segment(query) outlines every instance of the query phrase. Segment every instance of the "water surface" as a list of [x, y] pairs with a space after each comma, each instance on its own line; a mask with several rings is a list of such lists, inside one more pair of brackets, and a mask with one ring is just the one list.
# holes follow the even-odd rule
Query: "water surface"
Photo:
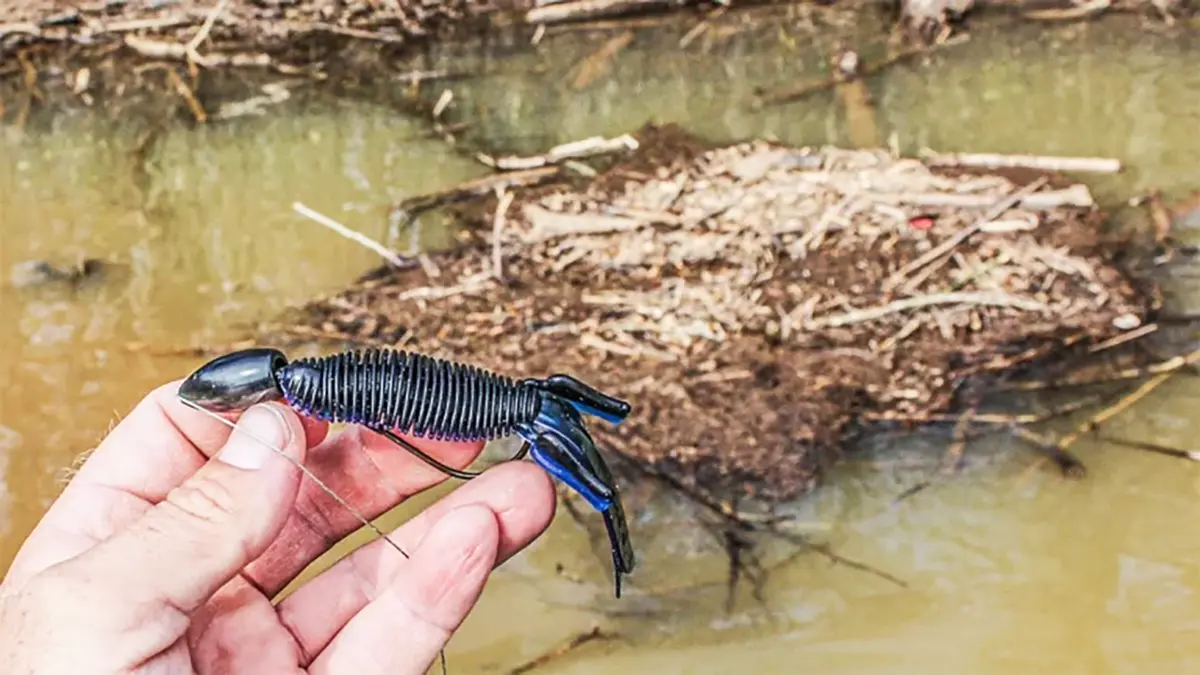
[[[658, 501], [633, 523], [641, 562], [626, 599], [612, 601], [606, 564], [589, 537], [563, 510], [545, 538], [501, 569], [449, 651], [452, 672], [503, 672], [596, 625], [619, 637], [584, 647], [544, 672], [841, 673], [1187, 672], [1200, 665], [1200, 536], [1187, 525], [1200, 510], [1200, 472], [1191, 465], [1092, 441], [1075, 446], [1091, 472], [1084, 482], [1065, 482], [1048, 470], [1029, 473], [1030, 453], [1002, 437], [972, 444], [964, 474], [896, 505], [893, 500], [940, 462], [946, 440], [915, 435], [875, 442], [798, 508], [807, 524], [838, 552], [906, 580], [907, 589], [812, 554], [785, 561], [789, 550], [773, 546], [763, 553], [775, 568], [758, 600], [744, 587], [726, 612], [725, 555], [685, 508]], [[142, 156], [135, 151], [147, 128], [75, 113], [40, 121], [51, 133], [7, 133], [0, 143], [0, 271], [36, 258], [64, 264], [84, 255], [112, 261], [111, 274], [79, 287], [0, 288], [0, 478], [0, 564], [6, 564], [59, 489], [58, 476], [150, 388], [189, 372], [198, 358], [153, 356], [130, 345], [175, 346], [229, 340], [239, 325], [345, 284], [378, 262], [374, 254], [291, 212], [297, 200], [378, 239], [388, 239], [387, 208], [396, 199], [449, 186], [484, 173], [480, 164], [427, 136], [429, 124], [377, 103], [290, 104], [269, 114], [193, 130], [172, 127]], [[1048, 36], [981, 25], [969, 42], [870, 79], [863, 87], [832, 90], [758, 112], [745, 105], [756, 91], [825, 76], [836, 35], [812, 35], [801, 12], [782, 25], [767, 30], [727, 20], [680, 48], [691, 23], [671, 22], [633, 32], [550, 32], [536, 48], [522, 43], [434, 50], [422, 65], [485, 69], [486, 77], [432, 84], [428, 97], [454, 92], [449, 117], [469, 124], [462, 141], [510, 151], [534, 151], [586, 136], [630, 132], [648, 121], [675, 122], [713, 141], [764, 137], [805, 144], [898, 144], [900, 149], [1116, 156], [1128, 164], [1126, 173], [1093, 179], [1097, 194], [1114, 204], [1155, 186], [1174, 198], [1200, 186], [1200, 71], [1190, 66], [1200, 54], [1184, 35], [1148, 35], [1127, 19], [1065, 28]], [[1200, 432], [1193, 415], [1197, 380], [1184, 376], [1161, 388], [1112, 424], [1108, 433], [1183, 447]], [[872, 36], [860, 49], [868, 61], [886, 49]], [[850, 41], [876, 35], [866, 26], [839, 32]], [[616, 53], [611, 59], [583, 60], [602, 48]], [[1185, 300], [1193, 294], [1183, 281], [1174, 287]]]

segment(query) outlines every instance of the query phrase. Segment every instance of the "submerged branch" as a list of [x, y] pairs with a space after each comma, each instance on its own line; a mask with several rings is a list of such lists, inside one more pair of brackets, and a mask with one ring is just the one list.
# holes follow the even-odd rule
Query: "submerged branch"
[[568, 655], [589, 643], [600, 641], [610, 641], [618, 638], [619, 636], [602, 630], [596, 626], [569, 639], [564, 643], [529, 661], [508, 671], [508, 675], [523, 675]]
[[340, 235], [373, 251], [395, 266], [402, 268], [408, 267], [410, 263], [376, 241], [360, 233], [355, 231], [328, 217], [315, 211], [299, 202], [294, 202], [292, 206], [296, 212], [332, 230]]

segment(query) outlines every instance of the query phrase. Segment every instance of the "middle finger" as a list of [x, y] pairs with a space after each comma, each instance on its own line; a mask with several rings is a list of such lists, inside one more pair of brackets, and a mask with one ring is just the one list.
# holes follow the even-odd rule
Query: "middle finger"
[[[446, 479], [445, 475], [386, 438], [352, 424], [341, 432], [330, 436], [308, 452], [306, 467], [334, 492], [368, 519], [379, 516], [411, 496], [435, 486]], [[274, 596], [311, 563], [344, 537], [362, 526], [362, 522], [306, 475], [289, 517], [276, 541], [245, 570], [245, 576], [269, 597]], [[422, 450], [457, 470], [469, 466], [483, 449], [483, 442], [453, 443], [401, 436]]]

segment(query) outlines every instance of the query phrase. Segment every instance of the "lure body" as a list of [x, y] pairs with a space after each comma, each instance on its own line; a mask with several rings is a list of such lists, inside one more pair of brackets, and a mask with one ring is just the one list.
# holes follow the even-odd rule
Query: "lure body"
[[265, 400], [282, 400], [302, 414], [327, 421], [356, 423], [383, 434], [425, 461], [451, 475], [468, 479], [478, 474], [448, 468], [395, 434], [452, 441], [486, 441], [516, 435], [526, 442], [518, 457], [529, 451], [534, 462], [579, 493], [604, 518], [613, 558], [616, 595], [620, 598], [621, 576], [630, 573], [636, 563], [624, 513], [612, 474], [584, 425], [583, 415], [596, 416], [617, 424], [630, 413], [630, 405], [596, 390], [568, 375], [554, 375], [545, 379], [517, 380], [474, 367], [410, 352], [381, 349], [290, 361], [276, 349], [254, 348], [226, 354], [197, 369], [180, 387], [179, 396], [214, 413], [241, 410]]

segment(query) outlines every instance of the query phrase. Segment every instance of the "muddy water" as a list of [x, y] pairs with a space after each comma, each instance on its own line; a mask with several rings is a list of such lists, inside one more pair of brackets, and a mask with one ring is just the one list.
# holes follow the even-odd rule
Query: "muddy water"
[[[1084, 482], [1065, 483], [1048, 471], [1029, 472], [1030, 455], [1000, 438], [971, 445], [964, 475], [895, 505], [895, 498], [939, 463], [946, 441], [916, 436], [875, 441], [797, 509], [802, 527], [839, 553], [899, 576], [907, 588], [815, 555], [770, 548], [763, 553], [772, 570], [758, 597], [742, 587], [727, 610], [724, 556], [689, 513], [657, 501], [633, 523], [642, 562], [627, 598], [612, 601], [605, 566], [588, 534], [563, 511], [547, 536], [501, 570], [450, 650], [452, 672], [503, 672], [597, 625], [617, 638], [586, 645], [546, 672], [842, 673], [1186, 672], [1200, 664], [1200, 535], [1186, 525], [1200, 512], [1200, 469], [1096, 442], [1076, 446], [1092, 473]], [[9, 134], [0, 141], [0, 271], [37, 258], [63, 266], [84, 255], [112, 261], [104, 276], [76, 285], [0, 286], [0, 476], [0, 561], [7, 562], [58, 489], [59, 474], [147, 390], [194, 367], [197, 359], [154, 356], [130, 346], [192, 344], [235, 336], [237, 324], [343, 284], [376, 262], [372, 254], [291, 212], [296, 199], [380, 239], [387, 237], [386, 204], [396, 198], [444, 187], [480, 174], [480, 166], [421, 136], [427, 127], [377, 106], [344, 103], [317, 107], [283, 104], [271, 114], [197, 131], [173, 129], [146, 146], [145, 126], [114, 126], [80, 114], [54, 119], [51, 133]], [[1153, 185], [1174, 196], [1200, 185], [1200, 71], [1187, 66], [1200, 54], [1183, 37], [1129, 32], [1130, 22], [1107, 22], [1034, 38], [1003, 27], [979, 28], [972, 41], [854, 88], [818, 93], [800, 102], [755, 112], [741, 106], [755, 90], [822, 77], [833, 44], [811, 36], [795, 14], [784, 29], [756, 29], [734, 21], [718, 22], [680, 49], [688, 25], [663, 25], [633, 34], [549, 34], [538, 47], [496, 45], [484, 56], [446, 48], [434, 60], [488, 71], [488, 77], [433, 86], [430, 96], [453, 90], [452, 116], [472, 124], [465, 140], [526, 151], [594, 134], [623, 133], [649, 120], [676, 121], [714, 140], [766, 135], [795, 143], [880, 144], [894, 138], [902, 149], [1117, 155], [1130, 165], [1128, 173], [1095, 181], [1100, 196], [1118, 200]], [[1163, 387], [1114, 423], [1108, 433], [1183, 447], [1200, 431], [1193, 419], [1196, 379], [1181, 378]], [[884, 48], [866, 43], [863, 58], [876, 58]], [[601, 49], [614, 53], [611, 59], [586, 59]], [[1197, 295], [1179, 283], [1182, 300]]]

